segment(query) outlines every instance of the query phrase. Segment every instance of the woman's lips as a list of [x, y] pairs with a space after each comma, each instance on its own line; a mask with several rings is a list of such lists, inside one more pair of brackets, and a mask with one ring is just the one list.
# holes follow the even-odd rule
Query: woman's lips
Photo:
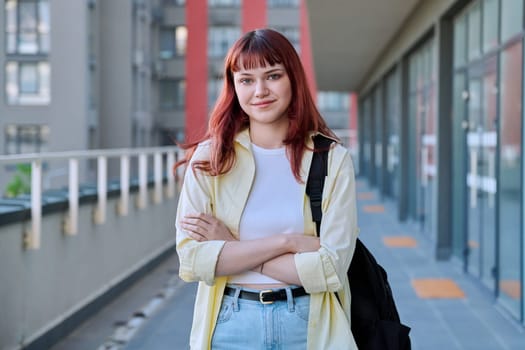
[[275, 101], [265, 101], [261, 102], [253, 103], [252, 106], [259, 107], [264, 107], [274, 102]]

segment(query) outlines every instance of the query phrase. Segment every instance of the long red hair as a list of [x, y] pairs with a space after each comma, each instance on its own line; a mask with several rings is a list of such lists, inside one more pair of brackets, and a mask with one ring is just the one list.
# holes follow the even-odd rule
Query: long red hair
[[211, 143], [209, 160], [194, 161], [192, 165], [193, 169], [203, 170], [212, 176], [216, 176], [227, 173], [233, 167], [236, 157], [234, 147], [234, 139], [237, 133], [249, 127], [249, 116], [242, 110], [235, 93], [233, 73], [242, 69], [251, 69], [270, 65], [283, 64], [291, 83], [292, 96], [288, 111], [289, 124], [287, 136], [283, 142], [286, 146], [290, 160], [292, 172], [297, 180], [301, 182], [300, 171], [302, 158], [306, 148], [306, 138], [310, 131], [318, 131], [335, 138], [334, 134], [328, 127], [317, 109], [311, 94], [303, 67], [295, 49], [285, 36], [272, 29], [258, 29], [246, 33], [232, 45], [225, 59], [224, 70], [224, 82], [222, 90], [211, 113], [206, 134], [203, 139], [181, 146], [187, 150], [185, 159], [176, 164], [178, 166], [189, 161], [199, 143], [209, 139]]

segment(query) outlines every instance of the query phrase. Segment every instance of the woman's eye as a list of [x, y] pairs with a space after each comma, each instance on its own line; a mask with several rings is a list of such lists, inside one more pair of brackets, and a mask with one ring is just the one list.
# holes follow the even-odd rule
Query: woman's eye
[[252, 81], [252, 79], [246, 78], [242, 78], [238, 81], [242, 84], [250, 84]]
[[276, 80], [280, 78], [281, 76], [280, 74], [276, 73], [274, 74], [272, 74], [268, 76], [268, 79], [271, 80]]

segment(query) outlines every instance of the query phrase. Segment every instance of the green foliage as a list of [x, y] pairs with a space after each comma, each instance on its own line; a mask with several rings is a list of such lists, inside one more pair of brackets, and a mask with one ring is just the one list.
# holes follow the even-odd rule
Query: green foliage
[[8, 183], [4, 192], [4, 195], [11, 198], [24, 194], [30, 193], [31, 188], [30, 184], [31, 180], [31, 164], [18, 164], [16, 167], [16, 172], [13, 177]]

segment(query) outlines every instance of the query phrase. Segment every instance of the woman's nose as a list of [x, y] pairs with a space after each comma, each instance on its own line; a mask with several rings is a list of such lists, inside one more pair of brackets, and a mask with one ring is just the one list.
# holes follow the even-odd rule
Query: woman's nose
[[262, 97], [267, 95], [268, 94], [268, 90], [265, 83], [262, 81], [258, 81], [256, 84], [255, 96], [258, 97]]

